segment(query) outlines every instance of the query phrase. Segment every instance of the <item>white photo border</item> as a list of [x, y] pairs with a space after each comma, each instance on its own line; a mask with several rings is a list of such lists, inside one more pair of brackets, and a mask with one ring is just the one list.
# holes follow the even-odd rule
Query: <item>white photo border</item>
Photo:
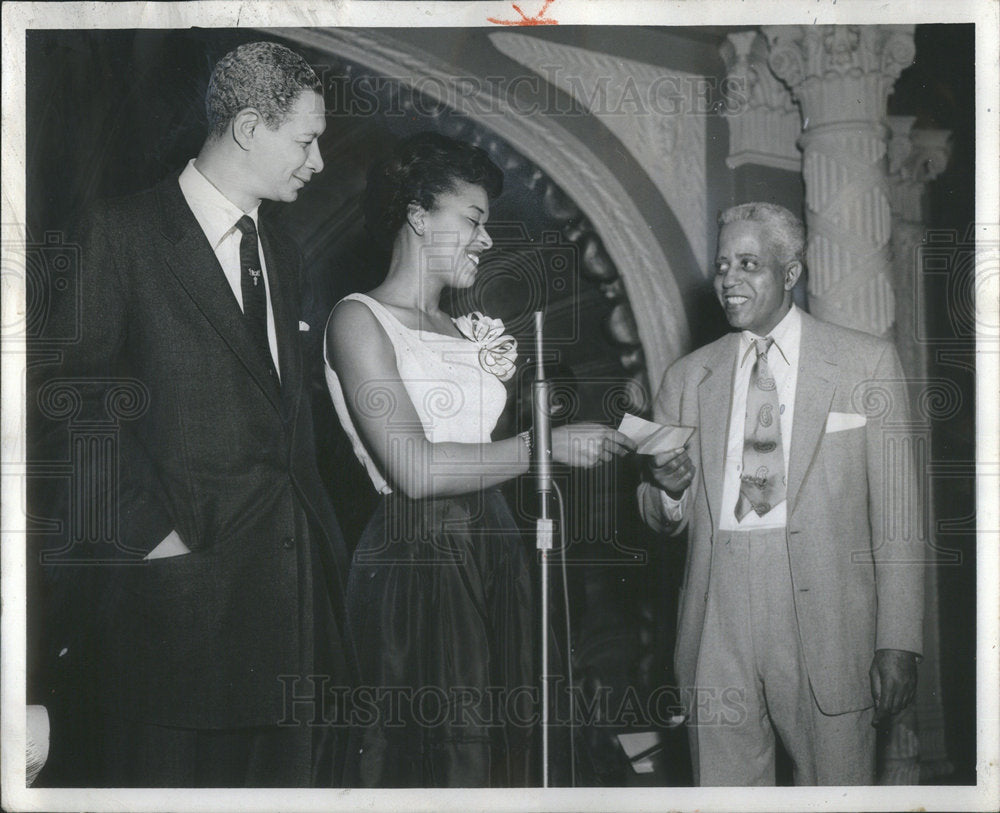
[[[327, 811], [357, 809], [421, 810], [698, 810], [702, 811], [847, 810], [994, 810], [1000, 798], [998, 730], [998, 633], [1000, 569], [996, 534], [979, 537], [977, 547], [978, 614], [977, 623], [978, 739], [977, 786], [704, 789], [700, 788], [613, 788], [414, 791], [386, 790], [25, 789], [25, 498], [24, 338], [6, 336], [6, 328], [25, 313], [25, 286], [5, 277], [3, 287], [2, 445], [3, 449], [2, 613], [2, 784], [5, 810], [160, 810]], [[275, 2], [204, 0], [197, 2], [63, 3], [8, 2], [3, 5], [3, 146], [2, 215], [3, 263], [16, 262], [26, 220], [25, 201], [25, 31], [37, 28], [313, 27], [318, 26], [387, 27], [415, 26], [488, 27], [487, 17], [514, 17], [510, 2]], [[851, 0], [757, 2], [660, 0], [554, 0], [549, 15], [564, 25], [703, 25], [937, 23], [976, 23], [976, 221], [983, 241], [1000, 245], [998, 80], [1000, 5], [990, 0], [952, 0], [948, 3]], [[1000, 528], [1000, 507], [995, 487], [1000, 459], [998, 436], [1000, 353], [995, 337], [977, 337], [977, 503], [979, 527]], [[997, 325], [1000, 277], [994, 255], [977, 287], [978, 324]], [[543, 6], [542, 0], [519, 0], [524, 11]]]

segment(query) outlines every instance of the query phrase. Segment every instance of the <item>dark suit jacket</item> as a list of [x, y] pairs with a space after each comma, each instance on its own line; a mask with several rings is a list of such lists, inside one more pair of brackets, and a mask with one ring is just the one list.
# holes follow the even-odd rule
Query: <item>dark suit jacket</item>
[[[812, 690], [820, 710], [830, 715], [873, 706], [868, 673], [876, 648], [921, 652], [925, 543], [914, 463], [915, 448], [909, 430], [907, 389], [895, 348], [888, 342], [824, 322], [803, 313], [799, 363], [788, 474], [786, 533], [798, 628]], [[653, 409], [656, 421], [698, 427], [688, 451], [698, 471], [687, 495], [686, 513], [677, 524], [663, 513], [659, 489], [646, 482], [639, 489], [640, 510], [650, 527], [674, 534], [687, 527], [690, 539], [681, 598], [675, 668], [682, 687], [694, 686], [711, 571], [713, 536], [720, 523], [724, 460], [739, 334], [733, 332], [677, 361], [666, 373]]]
[[[100, 636], [107, 647], [108, 693], [117, 711], [129, 717], [165, 725], [211, 728], [275, 724], [286, 713], [283, 677], [315, 672], [318, 655], [337, 684], [348, 678], [339, 634], [346, 563], [341, 533], [317, 472], [309, 392], [304, 382], [298, 322], [300, 254], [296, 246], [262, 221], [260, 235], [268, 271], [280, 365], [280, 385], [268, 373], [264, 351], [253, 344], [241, 312], [208, 241], [184, 199], [175, 174], [154, 189], [98, 207], [82, 231], [81, 340], [66, 356], [66, 374], [93, 379], [133, 378], [148, 402], [134, 419], [121, 419], [118, 440], [119, 485], [98, 482], [81, 472], [76, 488], [112, 492], [111, 507], [117, 514], [117, 563], [100, 566], [107, 611]], [[174, 528], [192, 552], [178, 557], [140, 561]], [[112, 384], [88, 387], [84, 409], [97, 417], [107, 412]], [[314, 649], [314, 630], [320, 626], [329, 635]], [[308, 694], [308, 685], [297, 685], [296, 695]]]

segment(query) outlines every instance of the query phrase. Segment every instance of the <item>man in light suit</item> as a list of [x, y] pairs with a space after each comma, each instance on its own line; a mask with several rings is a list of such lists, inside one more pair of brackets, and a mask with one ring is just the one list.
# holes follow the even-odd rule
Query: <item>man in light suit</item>
[[117, 486], [84, 472], [75, 487], [96, 494], [117, 517], [117, 562], [98, 567], [102, 587], [93, 598], [106, 669], [102, 684], [103, 772], [92, 784], [131, 786], [301, 786], [336, 782], [333, 732], [310, 713], [296, 714], [291, 700], [317, 693], [308, 676], [323, 675], [328, 685], [349, 685], [353, 659], [340, 634], [346, 560], [340, 530], [317, 471], [309, 392], [305, 384], [299, 321], [301, 252], [257, 212], [262, 200], [292, 201], [323, 165], [318, 140], [326, 125], [322, 85], [300, 55], [272, 42], [241, 45], [216, 64], [206, 95], [209, 134], [197, 157], [153, 189], [96, 207], [83, 231], [80, 342], [66, 353], [65, 370], [86, 394], [85, 410], [99, 419], [117, 382], [129, 381], [141, 388], [145, 411], [120, 425]]
[[774, 785], [776, 734], [792, 759], [795, 784], [873, 784], [875, 727], [912, 701], [921, 646], [923, 576], [911, 471], [887, 431], [886, 412], [905, 422], [907, 395], [898, 356], [889, 342], [814, 319], [792, 304], [792, 290], [802, 272], [804, 228], [784, 207], [752, 202], [721, 213], [713, 287], [734, 331], [679, 360], [665, 374], [653, 412], [657, 422], [697, 427], [686, 448], [655, 455], [639, 489], [640, 511], [651, 528], [672, 534], [688, 529], [688, 550], [681, 598], [675, 669], [689, 704], [690, 740], [695, 779], [700, 785]]

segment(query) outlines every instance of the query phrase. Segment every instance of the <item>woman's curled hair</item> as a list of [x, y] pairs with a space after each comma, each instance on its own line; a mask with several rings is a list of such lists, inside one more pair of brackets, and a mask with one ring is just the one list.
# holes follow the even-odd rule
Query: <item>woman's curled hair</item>
[[434, 208], [439, 194], [453, 191], [458, 180], [482, 187], [491, 200], [502, 192], [503, 173], [481, 148], [432, 132], [421, 132], [398, 143], [390, 158], [375, 163], [370, 169], [363, 203], [366, 226], [386, 247], [390, 247], [400, 229], [406, 221], [409, 204], [416, 203], [428, 211]]

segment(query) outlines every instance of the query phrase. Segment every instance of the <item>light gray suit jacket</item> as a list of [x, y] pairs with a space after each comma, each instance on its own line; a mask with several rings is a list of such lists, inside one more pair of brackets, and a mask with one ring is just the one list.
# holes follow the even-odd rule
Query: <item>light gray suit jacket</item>
[[[887, 648], [921, 653], [925, 546], [920, 497], [913, 465], [914, 439], [910, 432], [906, 385], [895, 348], [888, 342], [803, 315], [799, 365], [788, 474], [786, 535], [799, 634], [811, 687], [821, 711], [832, 715], [873, 706], [868, 671], [876, 649]], [[713, 532], [719, 525], [724, 459], [739, 334], [731, 333], [675, 362], [666, 372], [654, 408], [655, 421], [698, 427], [688, 449], [697, 472], [688, 492], [683, 519], [673, 523], [664, 514], [660, 490], [649, 482], [639, 485], [640, 512], [651, 528], [673, 534], [689, 528], [686, 570], [681, 593], [675, 668], [681, 688], [694, 687], [711, 570]]]

